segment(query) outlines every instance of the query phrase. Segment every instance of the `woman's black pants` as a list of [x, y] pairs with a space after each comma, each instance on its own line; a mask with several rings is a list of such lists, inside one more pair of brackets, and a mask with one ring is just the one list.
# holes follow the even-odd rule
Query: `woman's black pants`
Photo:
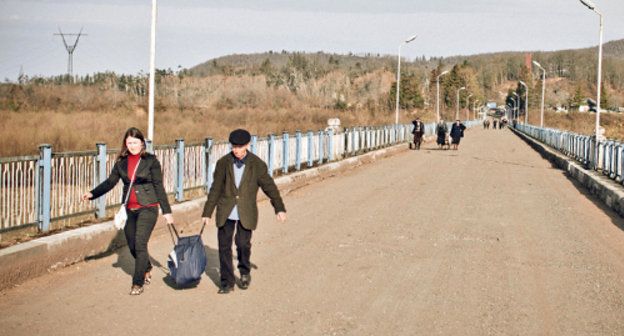
[[149, 256], [147, 246], [148, 242], [157, 220], [159, 212], [157, 206], [152, 206], [127, 211], [128, 217], [124, 230], [126, 239], [130, 252], [135, 259], [135, 265], [132, 285], [142, 287], [145, 280], [145, 274], [153, 268], [149, 260]]

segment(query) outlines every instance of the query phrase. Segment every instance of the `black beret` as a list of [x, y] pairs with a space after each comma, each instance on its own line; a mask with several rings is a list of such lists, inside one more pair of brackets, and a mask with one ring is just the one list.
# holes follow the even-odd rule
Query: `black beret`
[[251, 136], [249, 132], [243, 129], [238, 129], [233, 131], [232, 131], [229, 136], [229, 142], [233, 145], [241, 146], [249, 143], [251, 139]]

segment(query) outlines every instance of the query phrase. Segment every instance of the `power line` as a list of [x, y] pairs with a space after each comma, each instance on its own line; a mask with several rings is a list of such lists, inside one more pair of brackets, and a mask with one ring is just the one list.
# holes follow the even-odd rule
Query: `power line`
[[[85, 36], [88, 34], [82, 34], [83, 27], [78, 34], [72, 33], [62, 33], [62, 32], [59, 26], [59, 34], [53, 34], [56, 35], [60, 35], [62, 38], [64, 44], [68, 53], [68, 71], [67, 71], [70, 78], [73, 78], [73, 53], [76, 47], [79, 40], [80, 36], [85, 35]], [[66, 35], [69, 36], [77, 36], [75, 41], [73, 45], [71, 46], [67, 44], [65, 37]]]

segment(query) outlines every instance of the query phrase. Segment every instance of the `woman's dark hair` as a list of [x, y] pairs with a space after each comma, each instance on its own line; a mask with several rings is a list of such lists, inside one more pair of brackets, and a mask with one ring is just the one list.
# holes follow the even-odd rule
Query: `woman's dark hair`
[[129, 151], [126, 144], [126, 139], [129, 137], [133, 137], [141, 140], [142, 144], [142, 148], [140, 153], [141, 157], [145, 157], [146, 151], [146, 146], [145, 139], [142, 133], [139, 129], [135, 127], [131, 127], [126, 131], [122, 141], [121, 151], [118, 157], [117, 156], [117, 161], [120, 161], [125, 158], [129, 156]]

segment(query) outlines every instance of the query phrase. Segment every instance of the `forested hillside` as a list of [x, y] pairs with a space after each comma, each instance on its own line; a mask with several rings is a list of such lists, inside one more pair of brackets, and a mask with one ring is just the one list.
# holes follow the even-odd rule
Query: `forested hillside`
[[[288, 52], [283, 51], [219, 57], [189, 69], [157, 69], [155, 132], [155, 144], [173, 143], [177, 137], [197, 142], [208, 136], [223, 140], [232, 128], [245, 127], [262, 137], [271, 132], [320, 129], [325, 127], [328, 118], [340, 117], [343, 126], [393, 124], [396, 92], [396, 56], [371, 54], [357, 55]], [[145, 129], [147, 124], [147, 76], [143, 73], [132, 75], [108, 72], [70, 79], [66, 76], [47, 78], [22, 76], [17, 83], [6, 82], [0, 86], [0, 157], [36, 153], [38, 143], [53, 143], [55, 151], [93, 149], [95, 141], [104, 141], [117, 148], [124, 129], [132, 125]], [[541, 102], [541, 78], [538, 69], [528, 69], [525, 53], [502, 52], [489, 54], [411, 60], [403, 59], [401, 65], [400, 121], [407, 124], [417, 115], [427, 121], [435, 120], [436, 79], [445, 69], [450, 72], [440, 78], [441, 115], [446, 119], [455, 118], [458, 88], [467, 87], [460, 92], [459, 107], [465, 109], [468, 95], [471, 108], [488, 102], [509, 103], [514, 89], [521, 96], [520, 105], [525, 106], [525, 92], [518, 80], [528, 83], [529, 91], [529, 123], [535, 123], [534, 115]], [[547, 125], [592, 133], [592, 119], [591, 114], [571, 113], [564, 116], [552, 112], [557, 107], [569, 108], [584, 103], [588, 97], [595, 98], [596, 86], [597, 48], [550, 52], [528, 52], [547, 69], [546, 86]], [[624, 104], [624, 40], [608, 42], [604, 47], [602, 107], [614, 109]], [[622, 137], [622, 122], [620, 116], [605, 114], [604, 121], [608, 137]]]

